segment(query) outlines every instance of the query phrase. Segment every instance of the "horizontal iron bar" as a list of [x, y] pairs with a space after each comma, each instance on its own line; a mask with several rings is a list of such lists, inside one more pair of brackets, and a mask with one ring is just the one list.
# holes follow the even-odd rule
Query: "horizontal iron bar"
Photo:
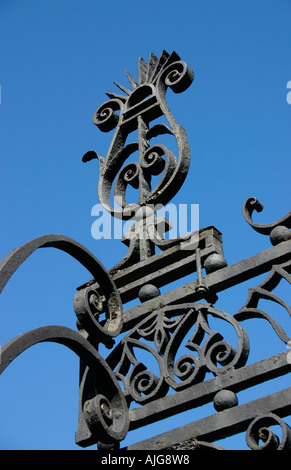
[[169, 448], [175, 444], [196, 438], [201, 441], [212, 442], [246, 431], [248, 427], [255, 417], [261, 415], [272, 412], [281, 417], [288, 416], [291, 412], [291, 387], [283, 390], [241, 405], [223, 411], [159, 435], [132, 445], [128, 446], [126, 450], [160, 450]]
[[[198, 245], [202, 249], [207, 248], [206, 257], [212, 252], [218, 251], [222, 253], [222, 241], [221, 234], [218, 230], [211, 226], [189, 234], [189, 238], [182, 239], [178, 242], [171, 245], [163, 251], [147, 259], [124, 269], [118, 270], [115, 272], [114, 268], [110, 271], [117, 286], [120, 287], [127, 286], [132, 280], [133, 272], [135, 280], [144, 278], [146, 276], [157, 271], [162, 267], [164, 268], [168, 267], [168, 270], [172, 270], [171, 265], [183, 260], [183, 264], [192, 262], [187, 259], [192, 258]], [[192, 272], [195, 272], [195, 267], [192, 267]]]
[[291, 372], [291, 364], [287, 362], [287, 357], [288, 351], [279, 354], [239, 369], [229, 371], [214, 378], [192, 386], [185, 390], [176, 392], [163, 398], [158, 399], [141, 407], [130, 410], [130, 430], [135, 429], [145, 425], [149, 424], [195, 407], [201, 406], [212, 401], [214, 396], [219, 390], [224, 389], [230, 390], [236, 393], [253, 386]]
[[[190, 234], [188, 239], [183, 239], [159, 253], [135, 264], [126, 268], [119, 269], [117, 265], [109, 271], [117, 287], [123, 303], [128, 302], [138, 297], [138, 294], [141, 287], [149, 283], [153, 284], [157, 287], [161, 287], [188, 275], [196, 271], [196, 249], [200, 247], [200, 254], [202, 263], [209, 255], [216, 253], [222, 253], [222, 244], [221, 233], [214, 227], [210, 226]], [[91, 284], [97, 282], [93, 279], [77, 288], [79, 290]]]
[[[214, 293], [220, 292], [254, 277], [269, 271], [273, 265], [284, 263], [290, 259], [291, 255], [291, 240], [281, 243], [260, 253], [214, 272], [203, 277], [204, 286]], [[187, 302], [196, 302], [202, 299], [203, 295], [197, 289], [199, 285], [198, 278], [167, 293], [163, 294], [158, 297], [131, 308], [124, 312], [124, 330], [130, 329], [137, 319], [141, 319], [158, 307]]]

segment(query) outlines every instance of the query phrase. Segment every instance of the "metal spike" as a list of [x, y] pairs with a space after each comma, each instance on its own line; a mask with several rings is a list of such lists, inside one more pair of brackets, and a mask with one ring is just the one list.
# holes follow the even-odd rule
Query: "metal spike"
[[134, 89], [138, 86], [137, 84], [131, 75], [125, 70], [126, 75], [133, 89]]
[[146, 81], [149, 82], [150, 82], [155, 70], [156, 66], [158, 62], [158, 58], [152, 53], [150, 55], [148, 66]]
[[113, 82], [115, 85], [125, 93], [128, 95], [132, 94], [131, 93], [131, 91], [126, 88], [122, 85], [119, 84], [115, 82]]
[[138, 80], [139, 84], [145, 83], [147, 74], [148, 67], [146, 61], [142, 58], [140, 56], [139, 60], [138, 69]]
[[126, 101], [127, 97], [123, 96], [124, 95], [120, 95], [113, 93], [106, 93], [107, 96], [111, 99], [118, 99], [124, 102]]

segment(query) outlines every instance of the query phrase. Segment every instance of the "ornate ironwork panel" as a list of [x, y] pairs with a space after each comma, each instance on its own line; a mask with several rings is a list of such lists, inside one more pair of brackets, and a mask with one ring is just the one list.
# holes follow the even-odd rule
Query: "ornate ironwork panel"
[[[131, 89], [116, 83], [122, 94], [106, 93], [109, 99], [94, 112], [93, 122], [103, 132], [115, 131], [107, 155], [102, 157], [92, 150], [83, 155], [84, 162], [97, 159], [99, 166], [98, 194], [101, 204], [112, 216], [133, 223], [122, 241], [129, 247], [126, 256], [108, 271], [87, 249], [68, 237], [57, 235], [42, 236], [21, 246], [7, 255], [0, 263], [0, 287], [1, 291], [17, 268], [38, 248], [53, 247], [66, 252], [80, 262], [92, 276], [85, 284], [78, 287], [74, 297], [74, 307], [77, 318], [78, 331], [59, 326], [42, 327], [14, 338], [1, 348], [0, 373], [21, 353], [34, 344], [49, 341], [64, 344], [80, 357], [79, 423], [76, 432], [76, 443], [84, 448], [97, 443], [99, 449], [118, 449], [129, 432], [146, 425], [212, 402], [216, 412], [194, 422], [127, 447], [132, 450], [222, 449], [214, 442], [244, 431], [246, 442], [250, 449], [286, 450], [291, 448], [291, 430], [284, 420], [291, 412], [291, 387], [239, 405], [238, 392], [289, 373], [291, 369], [291, 341], [286, 324], [290, 322], [291, 308], [275, 290], [283, 281], [287, 284], [291, 282], [291, 212], [271, 224], [255, 224], [252, 219], [253, 210], [260, 211], [264, 208], [255, 197], [248, 198], [243, 207], [243, 218], [257, 233], [269, 236], [272, 245], [269, 249], [228, 266], [224, 255], [221, 232], [211, 225], [173, 239], [164, 238], [172, 222], [158, 215], [159, 209], [170, 201], [181, 187], [189, 170], [190, 152], [186, 132], [176, 121], [167, 104], [166, 98], [169, 87], [174, 93], [182, 93], [193, 83], [194, 73], [176, 53], [163, 51], [159, 59], [152, 53], [148, 62], [139, 58], [137, 81], [126, 71]], [[250, 339], [248, 325], [253, 321], [266, 322], [282, 346], [279, 354], [254, 362], [250, 361], [250, 350], [257, 347]], [[235, 314], [225, 312], [215, 306], [221, 292], [262, 275], [266, 277], [255, 286], [250, 284], [245, 302]], [[162, 294], [160, 288], [193, 273], [192, 280]], [[175, 141], [176, 153], [157, 141], [165, 133]], [[282, 316], [278, 319], [271, 311], [275, 304], [282, 307]], [[136, 189], [137, 199], [128, 203], [128, 189]], [[110, 350], [106, 358], [99, 353], [101, 342]], [[281, 429], [280, 439], [271, 429], [275, 426]], [[135, 299], [135, 306], [126, 309], [124, 304]], [[262, 301], [270, 303], [271, 313], [262, 306]]]

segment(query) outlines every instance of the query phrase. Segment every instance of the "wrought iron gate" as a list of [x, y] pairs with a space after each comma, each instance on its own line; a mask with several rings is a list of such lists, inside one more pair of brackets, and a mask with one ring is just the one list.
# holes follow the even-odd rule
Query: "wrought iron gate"
[[[1, 372], [23, 351], [36, 343], [48, 341], [64, 344], [80, 357], [79, 419], [75, 442], [83, 448], [97, 443], [99, 449], [119, 449], [128, 432], [177, 414], [210, 403], [214, 403], [215, 413], [178, 428], [129, 446], [127, 450], [206, 449], [221, 449], [214, 441], [246, 431], [246, 442], [251, 449], [291, 449], [291, 428], [282, 420], [291, 413], [291, 387], [239, 405], [238, 393], [253, 386], [289, 373], [291, 369], [291, 339], [281, 322], [261, 307], [261, 300], [280, 305], [288, 319], [291, 313], [290, 306], [273, 291], [283, 281], [291, 282], [291, 212], [275, 222], [266, 225], [254, 223], [251, 215], [262, 210], [262, 204], [254, 197], [248, 198], [243, 207], [244, 220], [259, 234], [269, 236], [272, 245], [269, 249], [228, 266], [224, 256], [221, 233], [213, 226], [200, 229], [174, 239], [164, 237], [172, 222], [158, 215], [158, 210], [173, 198], [185, 180], [190, 165], [190, 152], [186, 132], [176, 121], [167, 105], [166, 94], [169, 87], [175, 93], [181, 93], [191, 85], [195, 75], [175, 52], [169, 54], [164, 50], [159, 58], [151, 54], [148, 63], [139, 58], [137, 82], [126, 72], [132, 90], [116, 83], [122, 94], [107, 93], [109, 100], [97, 109], [92, 121], [103, 132], [115, 131], [106, 158], [101, 157], [94, 151], [86, 152], [82, 161], [97, 159], [100, 169], [98, 192], [101, 204], [115, 218], [134, 221], [123, 241], [128, 247], [128, 254], [109, 271], [84, 247], [66, 236], [50, 235], [37, 238], [9, 253], [1, 262], [1, 291], [17, 268], [38, 248], [53, 247], [68, 253], [89, 270], [91, 277], [87, 283], [77, 288], [74, 300], [78, 331], [59, 326], [41, 327], [14, 338], [1, 348]], [[281, 341], [282, 352], [254, 363], [249, 362], [249, 349], [257, 346], [250, 341], [247, 326], [254, 320], [267, 322], [275, 337]], [[219, 293], [264, 274], [264, 281], [250, 283], [249, 294], [240, 310], [232, 315], [215, 307]], [[177, 155], [164, 145], [152, 141], [168, 134], [177, 143]], [[193, 280], [162, 294], [159, 289], [193, 273]], [[130, 186], [138, 192], [138, 202], [128, 204], [126, 195]], [[107, 358], [102, 357], [98, 349], [101, 343], [111, 350]], [[273, 424], [282, 429], [282, 435], [279, 439], [272, 431]], [[135, 299], [138, 305], [124, 310], [124, 304]]]

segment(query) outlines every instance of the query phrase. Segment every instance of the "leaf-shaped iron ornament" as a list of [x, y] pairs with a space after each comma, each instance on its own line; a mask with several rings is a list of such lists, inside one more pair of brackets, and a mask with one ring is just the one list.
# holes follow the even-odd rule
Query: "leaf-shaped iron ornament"
[[[185, 130], [175, 120], [166, 103], [166, 92], [169, 87], [176, 93], [181, 93], [189, 87], [194, 78], [194, 73], [180, 58], [174, 51], [170, 55], [164, 50], [159, 59], [151, 53], [148, 64], [140, 57], [139, 62], [139, 74], [137, 83], [128, 72], [125, 72], [132, 88], [132, 92], [120, 84], [116, 84], [126, 95], [106, 93], [110, 99], [98, 108], [93, 117], [94, 124], [103, 132], [108, 132], [116, 128], [112, 141], [107, 154], [106, 158], [101, 157], [94, 151], [87, 152], [83, 158], [84, 162], [97, 158], [100, 166], [98, 193], [100, 201], [104, 208], [114, 216], [126, 220], [133, 218], [140, 207], [148, 205], [167, 204], [180, 188], [188, 172], [190, 161], [190, 151]], [[178, 154], [177, 158], [166, 146], [157, 144], [151, 145], [151, 139], [162, 134], [170, 134], [175, 137], [178, 147]], [[139, 190], [139, 200], [135, 203], [126, 203], [126, 190], [129, 185]], [[126, 143], [129, 134], [135, 131], [139, 132], [137, 142]], [[167, 119], [167, 124], [160, 123], [150, 126], [151, 121], [163, 116]], [[138, 161], [128, 163], [123, 166], [127, 159], [136, 152], [138, 153]], [[161, 175], [160, 179], [154, 188], [151, 187], [152, 175]], [[111, 195], [113, 189], [114, 205], [111, 204]]]

